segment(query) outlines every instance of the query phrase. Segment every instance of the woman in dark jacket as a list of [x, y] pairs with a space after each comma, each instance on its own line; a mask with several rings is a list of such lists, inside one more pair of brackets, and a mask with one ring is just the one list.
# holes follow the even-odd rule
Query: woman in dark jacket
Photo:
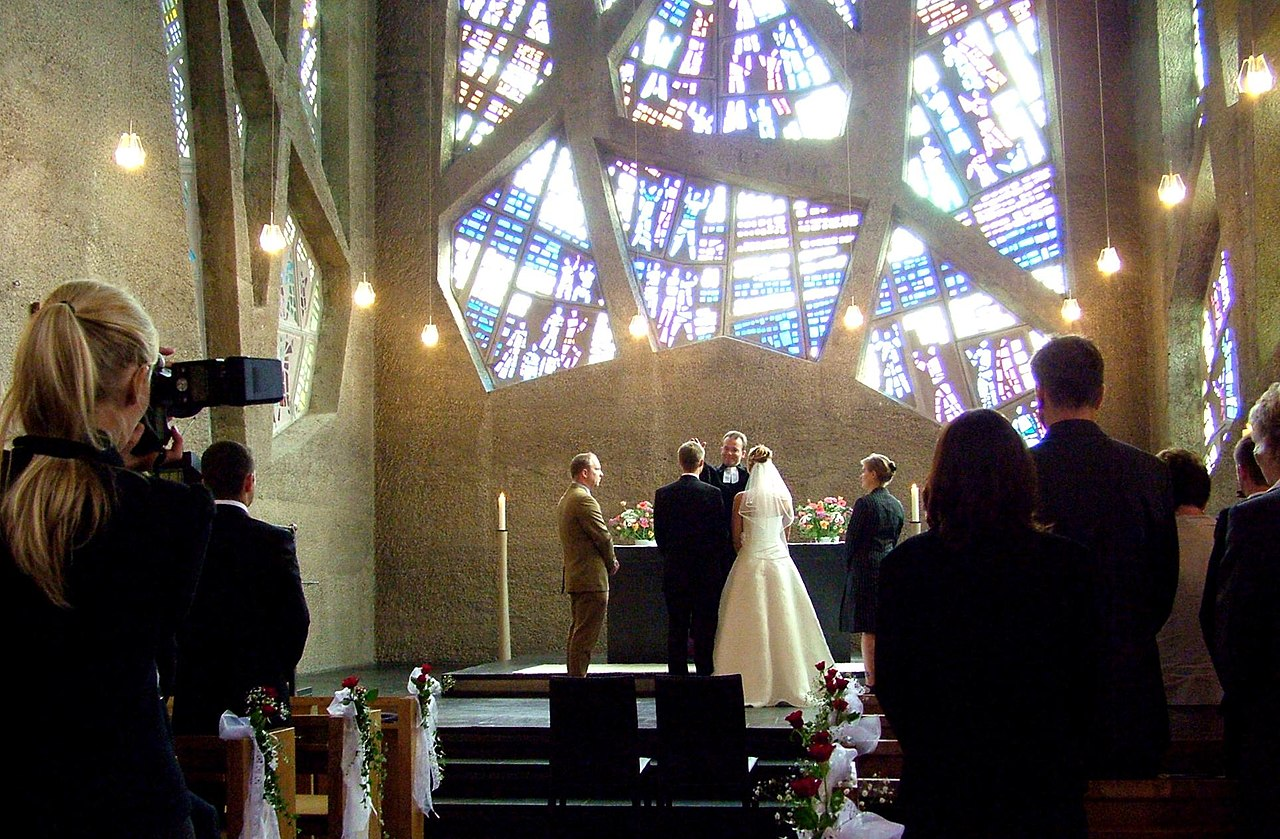
[[840, 613], [840, 630], [862, 634], [860, 643], [867, 687], [875, 687], [875, 655], [876, 609], [880, 563], [897, 542], [904, 524], [905, 517], [901, 503], [885, 489], [896, 471], [896, 464], [885, 455], [873, 453], [861, 461], [860, 482], [866, 494], [854, 502], [845, 536], [846, 554], [846, 578]]
[[877, 696], [899, 739], [904, 759], [900, 798], [907, 839], [1026, 839], [1082, 839], [1086, 836], [1083, 758], [1088, 741], [1090, 699], [1100, 624], [1091, 596], [1096, 575], [1091, 555], [1079, 544], [1042, 531], [1031, 521], [1037, 494], [1036, 472], [1028, 450], [1007, 419], [992, 410], [972, 410], [943, 429], [924, 494], [929, 531], [905, 541], [885, 558], [880, 577]]
[[20, 428], [0, 481], [0, 627], [15, 713], [8, 750], [21, 769], [21, 802], [14, 801], [6, 818], [13, 835], [59, 839], [98, 837], [172, 839], [192, 836], [189, 799], [174, 752], [157, 686], [156, 653], [173, 635], [191, 600], [209, 533], [214, 506], [207, 492], [125, 470], [120, 455], [148, 404], [153, 363], [159, 358], [158, 337], [148, 315], [129, 293], [105, 283], [78, 280], [56, 288], [27, 323], [15, 355], [12, 381], [0, 405], [0, 437], [7, 442]]

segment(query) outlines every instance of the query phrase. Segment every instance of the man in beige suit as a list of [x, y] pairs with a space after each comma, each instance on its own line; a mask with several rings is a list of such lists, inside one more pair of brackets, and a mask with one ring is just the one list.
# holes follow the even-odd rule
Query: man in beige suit
[[586, 676], [592, 653], [606, 615], [609, 586], [608, 576], [619, 570], [613, 544], [598, 502], [592, 496], [591, 489], [599, 486], [603, 475], [599, 460], [593, 452], [575, 455], [571, 463], [572, 483], [558, 504], [559, 536], [563, 546], [564, 564], [562, 590], [570, 594], [572, 618], [567, 645], [567, 668], [569, 676]]

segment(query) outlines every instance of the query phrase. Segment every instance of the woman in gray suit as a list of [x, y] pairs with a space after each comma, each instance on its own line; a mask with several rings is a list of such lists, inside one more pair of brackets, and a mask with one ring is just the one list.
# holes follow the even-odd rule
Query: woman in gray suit
[[896, 464], [885, 455], [873, 453], [861, 461], [860, 482], [866, 493], [854, 503], [845, 536], [846, 554], [846, 578], [840, 613], [840, 630], [861, 633], [861, 651], [867, 687], [873, 687], [875, 682], [874, 658], [879, 569], [882, 559], [896, 545], [906, 518], [901, 503], [885, 489], [896, 471]]

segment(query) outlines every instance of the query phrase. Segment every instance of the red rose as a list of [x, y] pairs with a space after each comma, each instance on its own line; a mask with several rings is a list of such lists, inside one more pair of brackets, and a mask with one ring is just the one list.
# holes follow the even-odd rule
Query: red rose
[[785, 717], [786, 721], [794, 728], [798, 730], [803, 726], [803, 713], [799, 708], [789, 714]]
[[849, 684], [849, 680], [846, 678], [837, 678], [834, 683], [837, 690], [843, 690], [847, 688]]
[[826, 663], [825, 661], [821, 661], [815, 664], [816, 670], [820, 673], [824, 671], [827, 667]]
[[279, 697], [276, 689], [270, 686], [265, 686], [263, 690], [267, 696], [273, 699]]
[[809, 756], [815, 760], [821, 762], [828, 761], [834, 750], [834, 744], [814, 742], [810, 746], [808, 750]]
[[832, 667], [826, 671], [826, 678], [829, 682], [834, 679], [838, 676], [838, 672], [836, 668]]
[[433, 671], [432, 665], [425, 663], [420, 666], [420, 668], [423, 674], [428, 674]]
[[832, 708], [838, 712], [843, 712], [847, 710], [849, 706], [849, 704], [844, 698], [838, 697], [832, 701]]
[[262, 708], [263, 713], [269, 716], [275, 714], [277, 709], [275, 705], [270, 703], [265, 703]]
[[341, 683], [341, 687], [347, 689], [354, 689], [359, 683], [359, 677], [352, 675], [344, 678]]
[[818, 731], [813, 734], [810, 743], [821, 743], [826, 744], [831, 742], [831, 737], [829, 731]]
[[790, 787], [793, 792], [799, 796], [807, 798], [815, 796], [819, 791], [821, 784], [819, 779], [811, 777], [803, 777], [790, 780]]

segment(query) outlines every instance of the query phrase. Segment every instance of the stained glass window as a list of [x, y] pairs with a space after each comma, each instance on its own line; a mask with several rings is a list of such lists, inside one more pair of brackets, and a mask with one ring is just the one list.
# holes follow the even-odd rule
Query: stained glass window
[[848, 269], [850, 253], [862, 221], [862, 209], [845, 210], [804, 199], [761, 193], [653, 166], [617, 159], [607, 167], [636, 282], [660, 348], [671, 348], [719, 336], [731, 336], [794, 356], [814, 359], [819, 358]]
[[1217, 261], [1217, 273], [1206, 292], [1201, 339], [1204, 362], [1203, 405], [1203, 426], [1207, 468], [1212, 471], [1230, 442], [1235, 421], [1241, 417], [1236, 341], [1235, 333], [1232, 327], [1233, 297], [1233, 279], [1229, 252], [1222, 250]]
[[191, 146], [191, 107], [189, 93], [190, 86], [187, 64], [187, 46], [183, 10], [180, 0], [159, 0], [162, 30], [162, 43], [166, 53], [166, 75], [174, 124], [180, 182], [180, 191], [188, 236], [188, 259], [196, 278], [197, 295], [203, 287], [201, 277], [199, 212], [196, 202], [196, 178]]
[[[817, 44], [783, 0], [662, 0], [617, 68], [623, 107], [632, 120], [700, 134], [727, 134], [747, 132], [764, 139], [827, 139], [844, 134], [849, 98]], [[852, 12], [852, 3], [834, 3]]]
[[553, 138], [537, 149], [508, 177], [454, 223], [451, 290], [463, 322], [462, 326], [493, 385], [501, 386], [616, 357], [616, 349], [590, 244], [583, 206], [567, 145]]
[[833, 7], [847, 27], [855, 30], [860, 27], [859, 11], [855, 0], [827, 0], [828, 5]]
[[303, 0], [302, 7], [300, 46], [299, 81], [304, 108], [312, 135], [318, 140], [320, 125], [320, 98], [319, 94], [320, 68], [320, 45], [321, 39], [318, 0]]
[[1054, 186], [1054, 167], [1047, 128], [1051, 113], [1044, 89], [1039, 33], [1032, 0], [917, 0], [917, 39], [912, 71], [912, 91], [905, 181], [919, 195], [967, 225], [977, 225], [994, 248], [1030, 272], [1049, 289], [1062, 294], [1066, 289], [1062, 255], [1062, 232]]
[[456, 150], [464, 151], [478, 145], [526, 99], [552, 73], [553, 63], [549, 48], [551, 37], [546, 0], [459, 0], [459, 48], [457, 66], [455, 135]]
[[281, 261], [278, 339], [278, 354], [284, 371], [285, 397], [283, 403], [275, 405], [274, 432], [278, 433], [306, 413], [309, 405], [319, 334], [323, 311], [323, 277], [310, 247], [290, 214], [286, 219], [284, 229], [287, 245]]
[[1193, 63], [1197, 87], [1197, 106], [1200, 112], [1200, 121], [1202, 125], [1206, 116], [1204, 106], [1204, 92], [1208, 83], [1208, 75], [1209, 61], [1205, 28], [1205, 17], [1203, 0], [1191, 0], [1192, 17]]
[[1002, 411], [1028, 441], [1038, 441], [1045, 433], [1036, 415], [1030, 359], [1045, 337], [1030, 329], [953, 264], [939, 258], [913, 232], [899, 226], [893, 233], [858, 375], [859, 381], [943, 424], [969, 408], [984, 407]]

